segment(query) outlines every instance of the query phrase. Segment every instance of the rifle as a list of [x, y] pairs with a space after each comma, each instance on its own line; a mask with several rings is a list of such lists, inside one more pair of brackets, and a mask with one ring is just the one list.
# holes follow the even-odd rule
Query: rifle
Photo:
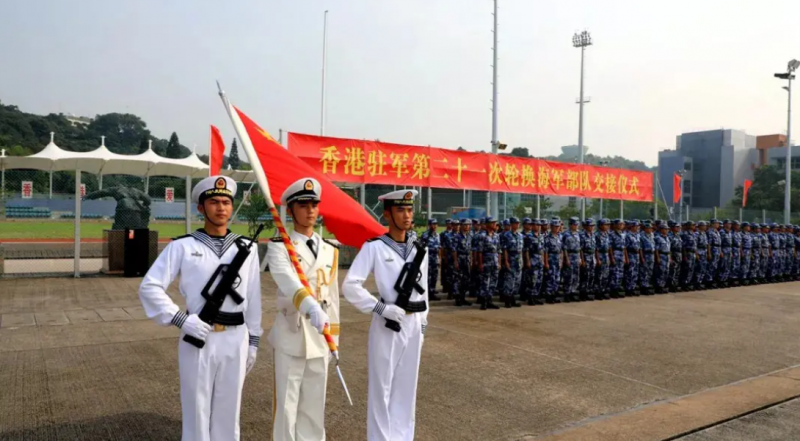
[[[241, 304], [245, 299], [235, 290], [234, 285], [239, 277], [240, 270], [246, 260], [249, 256], [252, 245], [257, 242], [258, 237], [265, 226], [261, 223], [257, 229], [254, 236], [249, 243], [245, 244], [237, 239], [236, 244], [238, 251], [230, 264], [221, 264], [215, 271], [205, 286], [201, 294], [205, 298], [206, 302], [198, 316], [205, 323], [212, 325], [217, 318], [226, 297], [230, 296], [237, 304]], [[196, 338], [185, 334], [183, 340], [199, 348], [204, 348], [205, 341]], [[212, 286], [221, 274], [221, 278], [212, 292]]]
[[[405, 310], [409, 303], [413, 291], [416, 290], [421, 294], [425, 294], [425, 290], [420, 286], [417, 280], [420, 274], [421, 266], [426, 254], [426, 248], [421, 242], [414, 242], [417, 252], [412, 262], [406, 262], [403, 267], [399, 276], [393, 287], [398, 294], [395, 305]], [[401, 328], [399, 323], [392, 320], [386, 319], [385, 327], [390, 329], [396, 332], [400, 332]]]

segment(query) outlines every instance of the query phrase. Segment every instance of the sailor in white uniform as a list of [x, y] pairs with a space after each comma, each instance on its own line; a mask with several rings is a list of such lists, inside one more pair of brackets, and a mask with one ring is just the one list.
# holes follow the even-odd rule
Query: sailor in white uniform
[[327, 376], [330, 351], [322, 332], [327, 323], [338, 346], [339, 328], [338, 246], [319, 236], [314, 230], [318, 218], [322, 187], [315, 178], [303, 178], [290, 185], [282, 195], [281, 202], [293, 219], [294, 229], [289, 235], [302, 269], [313, 291], [313, 296], [309, 295], [300, 280], [281, 237], [273, 238], [268, 249], [267, 258], [270, 272], [277, 285], [277, 316], [268, 338], [274, 349], [274, 363], [273, 439], [277, 441], [325, 441], [325, 428], [324, 424]]
[[[420, 358], [428, 312], [428, 260], [426, 254], [421, 262], [419, 274], [415, 276], [420, 289], [413, 290], [405, 310], [395, 305], [399, 296], [394, 286], [407, 262], [413, 262], [419, 249], [415, 245], [415, 237], [407, 234], [412, 225], [414, 199], [418, 192], [414, 190], [399, 190], [379, 197], [384, 203], [384, 217], [389, 225], [389, 233], [366, 242], [356, 257], [344, 280], [342, 291], [346, 299], [362, 312], [373, 315], [368, 340], [368, 401], [367, 440], [372, 441], [409, 441], [414, 439], [416, 393]], [[372, 272], [381, 299], [376, 299], [362, 284]], [[387, 327], [387, 319], [400, 323], [399, 333]]]
[[[241, 270], [235, 289], [244, 299], [239, 305], [229, 296], [224, 300], [218, 319], [212, 324], [205, 323], [197, 316], [207, 301], [201, 294], [205, 286], [220, 265], [230, 263], [239, 250], [236, 242], [246, 240], [227, 229], [232, 212], [236, 183], [228, 177], [214, 176], [202, 180], [192, 192], [192, 198], [205, 218], [204, 228], [170, 242], [144, 277], [138, 293], [147, 316], [163, 326], [176, 326], [182, 330], [178, 344], [181, 399], [183, 419], [182, 441], [239, 441], [239, 421], [242, 391], [245, 376], [253, 367], [262, 330], [261, 325], [261, 297], [259, 263], [256, 245], [252, 246]], [[185, 313], [165, 291], [180, 274], [180, 279], [178, 288], [186, 303]], [[206, 341], [204, 347], [200, 349], [184, 341], [184, 334]]]

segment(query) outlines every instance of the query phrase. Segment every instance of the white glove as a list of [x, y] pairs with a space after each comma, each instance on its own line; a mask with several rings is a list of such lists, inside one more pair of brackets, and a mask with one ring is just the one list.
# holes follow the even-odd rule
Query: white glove
[[396, 322], [401, 323], [407, 313], [401, 308], [395, 305], [378, 304], [384, 306], [376, 311], [381, 316], [385, 318]]
[[246, 374], [249, 374], [252, 369], [253, 368], [256, 361], [257, 355], [257, 350], [258, 348], [254, 346], [248, 346], [248, 355], [246, 363]]
[[423, 322], [421, 326], [421, 332], [424, 336], [427, 326], [427, 320]]
[[322, 334], [325, 327], [330, 325], [330, 319], [323, 309], [317, 305], [316, 308], [312, 308], [309, 312], [309, 318], [312, 326], [321, 334]]
[[184, 331], [184, 333], [193, 337], [204, 341], [212, 329], [210, 325], [204, 322], [195, 314], [190, 314], [179, 327]]

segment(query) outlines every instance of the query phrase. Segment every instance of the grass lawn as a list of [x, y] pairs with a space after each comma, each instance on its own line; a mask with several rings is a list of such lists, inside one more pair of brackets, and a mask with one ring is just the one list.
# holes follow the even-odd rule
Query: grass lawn
[[[0, 222], [0, 242], [4, 239], [72, 239], [74, 235], [74, 223], [70, 221], [15, 220], [11, 221]], [[95, 221], [82, 221], [81, 226], [81, 238], [86, 239], [103, 239], [103, 231], [111, 228], [113, 222]], [[150, 229], [159, 232], [159, 238], [164, 239], [185, 235], [185, 223], [170, 223], [158, 222], [149, 224]], [[230, 229], [236, 234], [248, 235], [247, 224], [233, 224]], [[274, 236], [274, 229], [263, 230], [260, 237], [266, 239]], [[193, 230], [203, 227], [203, 223], [192, 223]], [[327, 238], [335, 237], [323, 229], [323, 235]]]

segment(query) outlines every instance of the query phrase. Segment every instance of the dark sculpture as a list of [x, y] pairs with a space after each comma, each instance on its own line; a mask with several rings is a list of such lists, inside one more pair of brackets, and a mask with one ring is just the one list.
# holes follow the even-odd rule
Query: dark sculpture
[[150, 208], [151, 201], [150, 197], [143, 192], [137, 189], [126, 187], [112, 187], [87, 194], [84, 199], [90, 200], [106, 197], [113, 197], [117, 202], [114, 221], [112, 228], [115, 230], [148, 228], [151, 213]]

